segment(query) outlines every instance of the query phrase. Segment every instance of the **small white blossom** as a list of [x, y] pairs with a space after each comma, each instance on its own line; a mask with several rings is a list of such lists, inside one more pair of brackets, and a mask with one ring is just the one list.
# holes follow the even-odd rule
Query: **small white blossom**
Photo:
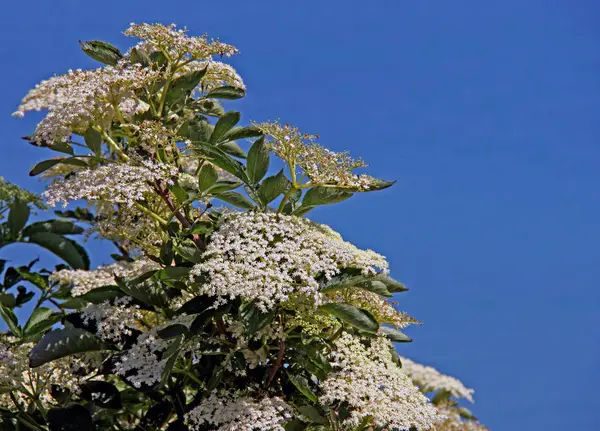
[[56, 272], [51, 275], [52, 279], [62, 284], [72, 286], [71, 295], [75, 297], [80, 296], [96, 288], [116, 284], [115, 276], [122, 277], [133, 277], [161, 267], [156, 263], [146, 259], [140, 259], [132, 262], [121, 261], [108, 265], [101, 266], [93, 270], [83, 270], [79, 269], [75, 270], [65, 269]]
[[292, 418], [293, 408], [279, 397], [264, 397], [257, 399], [248, 396], [229, 394], [218, 395], [213, 392], [210, 396], [201, 402], [202, 403], [185, 415], [186, 420], [193, 430], [202, 429], [203, 424], [211, 424], [216, 427], [213, 431], [285, 431], [284, 424]]
[[211, 235], [204, 257], [204, 261], [196, 265], [191, 273], [198, 276], [207, 274], [209, 282], [198, 287], [200, 293], [217, 296], [223, 300], [239, 296], [248, 301], [256, 300], [257, 306], [264, 310], [271, 309], [278, 303], [287, 301], [291, 293], [298, 293], [312, 297], [317, 304], [321, 302], [318, 277], [330, 278], [339, 273], [340, 268], [360, 268], [364, 274], [374, 274], [379, 271], [386, 272], [389, 267], [384, 257], [370, 250], [361, 250], [343, 240], [341, 236], [326, 226], [315, 223], [303, 218], [278, 214], [252, 213], [234, 213], [225, 216], [217, 231]]
[[334, 342], [334, 349], [329, 356], [335, 371], [320, 384], [324, 394], [318, 399], [322, 403], [333, 406], [340, 402], [347, 402], [351, 408], [350, 417], [343, 422], [346, 426], [357, 427], [364, 418], [370, 416], [375, 426], [387, 429], [398, 429], [405, 430], [414, 427], [420, 430], [425, 430], [432, 426], [438, 419], [436, 410], [412, 382], [392, 360], [389, 341], [382, 337], [367, 341], [371, 343], [368, 349], [359, 338], [345, 332]]
[[473, 403], [473, 396], [474, 390], [466, 387], [462, 382], [455, 378], [441, 373], [433, 367], [427, 366], [414, 362], [408, 358], [402, 357], [401, 359], [403, 372], [408, 375], [423, 392], [430, 392], [442, 390], [449, 392], [453, 396], [457, 398], [463, 398]]
[[144, 201], [146, 193], [154, 193], [150, 183], [161, 180], [168, 184], [172, 183], [171, 177], [177, 173], [176, 168], [167, 165], [144, 161], [142, 166], [119, 163], [114, 163], [102, 166], [96, 169], [89, 169], [78, 172], [68, 178], [55, 180], [42, 195], [50, 206], [55, 206], [61, 201], [65, 207], [70, 201], [84, 199], [91, 201], [100, 201], [109, 202], [114, 204], [119, 203], [131, 207], [138, 201]]

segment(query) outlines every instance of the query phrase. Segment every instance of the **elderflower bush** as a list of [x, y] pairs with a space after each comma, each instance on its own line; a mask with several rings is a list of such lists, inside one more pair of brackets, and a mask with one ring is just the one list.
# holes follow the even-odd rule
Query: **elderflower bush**
[[[315, 207], [342, 202], [357, 193], [378, 191], [394, 184], [356, 171], [366, 164], [344, 152], [334, 152], [318, 144], [318, 137], [276, 121], [240, 125], [241, 114], [228, 108], [231, 101], [245, 96], [245, 83], [232, 66], [218, 60], [237, 53], [236, 47], [201, 36], [191, 36], [173, 25], [133, 24], [124, 32], [139, 42], [125, 53], [103, 41], [82, 42], [82, 51], [105, 65], [93, 71], [75, 70], [43, 81], [26, 95], [14, 116], [41, 110], [47, 113], [28, 139], [30, 143], [56, 151], [58, 156], [36, 164], [30, 173], [51, 181], [42, 197], [49, 206], [84, 201], [88, 207], [55, 211], [61, 219], [27, 224], [30, 203], [41, 205], [36, 197], [6, 185], [0, 213], [11, 210], [1, 227], [1, 247], [20, 241], [47, 248], [65, 262], [53, 271], [33, 270], [35, 264], [7, 269], [1, 292], [0, 314], [11, 332], [0, 339], [0, 428], [10, 430], [165, 430], [169, 431], [338, 430], [485, 430], [457, 400], [472, 400], [472, 391], [457, 380], [398, 356], [393, 344], [412, 341], [400, 330], [419, 321], [396, 309], [392, 296], [407, 289], [390, 277], [388, 261], [377, 252], [356, 248], [331, 228], [304, 217]], [[83, 233], [112, 241], [116, 247], [115, 262], [90, 270], [86, 251], [69, 236]], [[19, 320], [13, 310], [33, 299], [33, 292], [13, 288], [22, 279], [39, 288], [39, 299], [26, 323]], [[268, 176], [272, 154], [279, 158], [285, 168]]]

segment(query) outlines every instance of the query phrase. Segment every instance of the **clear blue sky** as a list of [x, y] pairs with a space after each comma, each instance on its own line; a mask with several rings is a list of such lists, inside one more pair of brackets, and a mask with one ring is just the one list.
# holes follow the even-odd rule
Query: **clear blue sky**
[[[360, 196], [337, 206], [316, 210], [312, 217], [335, 226], [351, 242], [380, 251], [391, 259], [393, 275], [412, 289], [399, 298], [402, 308], [424, 321], [424, 326], [410, 330], [414, 343], [399, 346], [402, 353], [458, 376], [476, 389], [475, 413], [494, 430], [592, 431], [600, 429], [600, 251], [600, 26], [600, 5], [590, 0], [418, 1], [173, 1], [136, 1], [32, 0], [6, 3], [0, 15], [1, 57], [0, 135], [1, 139], [0, 175], [40, 192], [42, 185], [26, 176], [29, 166], [46, 155], [18, 139], [32, 131], [36, 118], [18, 120], [8, 117], [26, 91], [38, 81], [65, 69], [94, 66], [77, 46], [77, 39], [105, 39], [125, 49], [130, 41], [119, 34], [132, 21], [175, 22], [235, 44], [243, 53], [234, 60], [249, 87], [247, 99], [237, 105], [246, 120], [280, 119], [321, 135], [323, 144], [364, 157], [376, 175], [399, 183], [385, 192]], [[94, 265], [106, 262], [106, 248], [93, 246]], [[10, 258], [22, 257], [19, 249]]]

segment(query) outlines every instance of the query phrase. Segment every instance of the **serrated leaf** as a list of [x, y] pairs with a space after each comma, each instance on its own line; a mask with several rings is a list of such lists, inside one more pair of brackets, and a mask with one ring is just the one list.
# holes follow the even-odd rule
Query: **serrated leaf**
[[242, 158], [246, 158], [247, 156], [243, 149], [235, 142], [233, 141], [228, 141], [230, 142], [225, 142], [218, 145], [218, 147], [226, 153], [235, 157]]
[[119, 298], [126, 296], [124, 292], [117, 286], [103, 286], [91, 290], [84, 294], [77, 297], [78, 300], [82, 300], [94, 304], [100, 304], [106, 301], [112, 301]]
[[188, 95], [197, 87], [202, 79], [206, 75], [207, 67], [203, 69], [199, 70], [194, 70], [172, 81], [168, 91], [166, 100], [169, 105], [173, 104], [184, 99]]
[[85, 162], [74, 157], [70, 157], [68, 158], [58, 158], [46, 160], [38, 163], [32, 169], [29, 173], [30, 176], [35, 176], [49, 169], [58, 164], [64, 164], [82, 167], [89, 167]]
[[23, 231], [23, 236], [27, 237], [33, 234], [41, 232], [49, 232], [62, 235], [80, 234], [84, 232], [84, 229], [70, 221], [58, 220], [45, 220], [47, 221], [34, 222], [27, 226]]
[[412, 342], [412, 339], [397, 329], [385, 326], [380, 326], [379, 331], [382, 334], [392, 341], [395, 342]]
[[0, 292], [0, 305], [2, 305], [10, 309], [14, 308], [17, 304], [16, 299], [14, 295], [9, 293]]
[[206, 164], [206, 163], [201, 166], [198, 176], [198, 186], [200, 191], [203, 192], [205, 191], [216, 182], [218, 178], [218, 174], [216, 170], [212, 164]]
[[235, 126], [239, 122], [240, 118], [240, 112], [230, 111], [221, 116], [215, 125], [214, 129], [209, 141], [211, 143], [217, 143], [222, 141], [223, 136]]
[[308, 399], [313, 402], [318, 402], [318, 398], [314, 392], [313, 392], [309, 386], [307, 379], [301, 376], [297, 376], [290, 373], [288, 373], [288, 377], [291, 383]]
[[223, 192], [214, 196], [217, 198], [237, 207], [248, 210], [254, 209], [256, 207], [248, 199], [239, 193], [231, 191], [227, 192]]
[[245, 139], [262, 136], [262, 132], [254, 126], [241, 127], [237, 126], [229, 130], [223, 137], [223, 141], [233, 141], [241, 139]]
[[229, 86], [224, 86], [215, 89], [209, 92], [206, 96], [206, 98], [212, 98], [233, 100], [241, 98], [245, 96], [245, 90], [237, 87]]
[[92, 40], [90, 41], [80, 42], [82, 50], [89, 56], [95, 60], [108, 65], [115, 66], [123, 56], [119, 49], [108, 43], [97, 40]]
[[317, 186], [309, 189], [306, 193], [302, 201], [302, 206], [309, 207], [338, 203], [343, 201], [351, 197], [353, 193], [343, 189]]
[[376, 333], [379, 327], [379, 324], [375, 318], [367, 311], [346, 303], [330, 303], [319, 306], [320, 311], [328, 313], [357, 328], [367, 332]]
[[102, 135], [97, 131], [91, 128], [88, 128], [83, 135], [85, 143], [92, 152], [97, 155], [101, 155], [102, 139]]
[[284, 170], [282, 168], [276, 175], [265, 178], [259, 186], [258, 193], [261, 199], [266, 205], [270, 203], [287, 190], [291, 183], [284, 174]]
[[70, 265], [74, 269], [89, 269], [89, 258], [86, 252], [80, 245], [69, 239], [57, 234], [49, 232], [38, 232], [30, 236], [28, 242], [31, 243], [36, 244], [52, 252]]
[[14, 312], [10, 309], [0, 304], [0, 316], [13, 334], [19, 338], [22, 334], [22, 329], [18, 323], [18, 319]]
[[268, 170], [269, 164], [269, 149], [263, 137], [261, 137], [253, 143], [248, 153], [247, 164], [247, 173], [251, 183], [256, 184], [262, 179]]
[[219, 180], [206, 190], [207, 193], [210, 193], [215, 195], [224, 192], [233, 190], [243, 185], [243, 183], [236, 181], [223, 180]]
[[299, 412], [305, 417], [314, 423], [325, 425], [329, 423], [328, 419], [322, 416], [320, 412], [314, 407], [309, 405], [306, 405], [298, 407]]
[[204, 157], [211, 161], [213, 164], [239, 178], [244, 182], [248, 182], [248, 180], [244, 165], [231, 157], [218, 148], [206, 143], [193, 141], [192, 144], [199, 153]]
[[28, 204], [17, 199], [11, 204], [7, 222], [9, 232], [13, 238], [16, 238], [24, 227], [29, 219], [30, 211]]
[[34, 309], [27, 322], [24, 327], [24, 331], [26, 335], [29, 335], [31, 328], [32, 328], [48, 318], [56, 312], [50, 308], [44, 307], [39, 307]]
[[72, 327], [72, 328], [55, 329], [47, 333], [34, 347], [29, 354], [29, 365], [34, 368], [54, 360], [71, 355], [91, 351], [103, 350], [107, 348], [105, 344], [95, 336], [86, 330]]

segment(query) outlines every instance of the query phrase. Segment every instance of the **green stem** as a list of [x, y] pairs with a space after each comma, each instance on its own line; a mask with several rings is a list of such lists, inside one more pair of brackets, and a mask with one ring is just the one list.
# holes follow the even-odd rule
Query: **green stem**
[[129, 158], [114, 140], [101, 128], [97, 126], [94, 126], [93, 129], [100, 133], [109, 146], [110, 147], [125, 161], [129, 161]]
[[165, 227], [168, 226], [168, 222], [160, 216], [154, 212], [138, 202], [135, 202], [135, 206], [141, 211], [148, 215], [157, 221], [161, 226], [161, 227]]

